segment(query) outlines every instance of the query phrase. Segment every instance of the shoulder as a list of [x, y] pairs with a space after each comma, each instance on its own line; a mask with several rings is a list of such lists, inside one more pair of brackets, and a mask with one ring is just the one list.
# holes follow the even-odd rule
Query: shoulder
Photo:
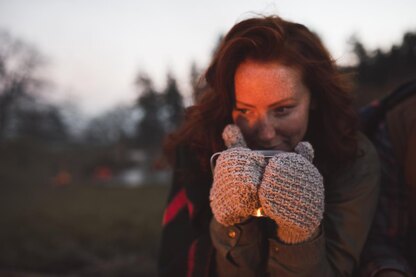
[[348, 174], [359, 175], [364, 175], [373, 173], [379, 171], [379, 158], [376, 149], [371, 141], [363, 134], [360, 131], [357, 135], [357, 148], [358, 150], [356, 158], [351, 162], [345, 166], [344, 170], [340, 171]]
[[377, 151], [373, 144], [363, 133], [359, 132], [358, 132], [357, 136], [358, 154], [357, 158], [354, 161], [354, 163], [361, 163], [366, 162], [364, 163], [378, 164], [378, 156]]
[[334, 172], [336, 176], [337, 175], [348, 175], [367, 174], [379, 170], [379, 158], [376, 149], [371, 141], [362, 133], [358, 131], [357, 136], [357, 152], [356, 156], [353, 160], [346, 164], [338, 170]]
[[368, 138], [363, 133], [357, 133], [357, 140], [358, 152], [355, 159], [342, 167], [336, 170], [330, 174], [328, 188], [337, 188], [337, 190], [349, 190], [358, 191], [364, 189], [372, 190], [379, 186], [378, 185], [380, 174], [380, 166], [378, 154], [374, 146]]
[[[173, 168], [174, 178], [175, 182], [179, 182], [183, 184], [190, 193], [194, 192], [196, 190], [200, 190], [203, 188], [204, 192], [208, 186], [210, 188], [212, 177], [210, 171], [206, 171], [201, 164], [200, 156], [199, 156], [198, 152], [188, 145], [186, 144], [182, 144], [177, 147], [176, 151], [176, 155], [175, 162]], [[207, 162], [209, 165], [209, 160]]]
[[177, 169], [185, 169], [196, 165], [197, 163], [198, 158], [197, 154], [188, 144], [183, 143], [178, 145], [177, 146], [175, 150], [175, 162], [174, 167]]

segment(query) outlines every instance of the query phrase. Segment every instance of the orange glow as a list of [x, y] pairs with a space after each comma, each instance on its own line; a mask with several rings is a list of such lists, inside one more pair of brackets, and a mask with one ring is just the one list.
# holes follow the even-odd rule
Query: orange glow
[[265, 216], [264, 212], [262, 208], [257, 208], [253, 215], [253, 216], [258, 217], [263, 217]]

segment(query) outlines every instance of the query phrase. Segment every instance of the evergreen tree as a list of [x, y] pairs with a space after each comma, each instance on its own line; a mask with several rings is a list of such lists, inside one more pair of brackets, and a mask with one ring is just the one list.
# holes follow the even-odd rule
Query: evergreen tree
[[183, 98], [177, 86], [176, 79], [169, 73], [167, 79], [167, 84], [166, 88], [164, 92], [164, 104], [166, 111], [166, 120], [165, 124], [167, 132], [169, 132], [177, 128], [181, 122], [183, 117], [184, 106], [183, 102]]
[[190, 76], [190, 80], [192, 88], [192, 94], [193, 102], [195, 103], [201, 98], [203, 94], [206, 90], [207, 86], [205, 79], [202, 76], [201, 70], [197, 67], [197, 65], [194, 61], [191, 65]]
[[162, 117], [163, 103], [161, 97], [155, 90], [152, 82], [150, 78], [140, 73], [136, 80], [136, 84], [140, 91], [140, 96], [137, 101], [137, 106], [143, 114], [142, 119], [138, 122], [137, 131], [137, 142], [140, 148], [144, 149], [149, 152], [153, 152], [159, 149], [163, 138], [165, 134], [161, 118]]

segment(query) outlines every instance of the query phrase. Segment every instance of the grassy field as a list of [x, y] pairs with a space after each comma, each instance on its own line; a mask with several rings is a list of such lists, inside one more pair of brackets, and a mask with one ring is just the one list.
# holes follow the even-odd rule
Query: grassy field
[[155, 276], [157, 250], [161, 228], [161, 218], [168, 188], [161, 186], [148, 186], [136, 188], [104, 188], [95, 186], [75, 185], [62, 188], [56, 188], [48, 186], [23, 186], [19, 188], [2, 190], [0, 200], [0, 275], [19, 273], [11, 276], [43, 276], [47, 274], [63, 276]]

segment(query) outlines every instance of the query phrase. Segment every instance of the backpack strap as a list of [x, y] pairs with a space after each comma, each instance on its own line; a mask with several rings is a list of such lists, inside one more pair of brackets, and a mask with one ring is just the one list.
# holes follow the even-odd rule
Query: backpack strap
[[359, 113], [360, 119], [360, 127], [361, 131], [367, 135], [371, 139], [379, 124], [385, 117], [388, 111], [412, 95], [416, 94], [416, 79], [414, 79], [405, 83], [401, 85], [386, 96], [384, 98], [374, 101], [368, 105], [360, 109]]
[[416, 92], [416, 79], [405, 83], [401, 85], [390, 94], [388, 95], [380, 101], [384, 112], [384, 114], [398, 104], [410, 96], [415, 94]]

